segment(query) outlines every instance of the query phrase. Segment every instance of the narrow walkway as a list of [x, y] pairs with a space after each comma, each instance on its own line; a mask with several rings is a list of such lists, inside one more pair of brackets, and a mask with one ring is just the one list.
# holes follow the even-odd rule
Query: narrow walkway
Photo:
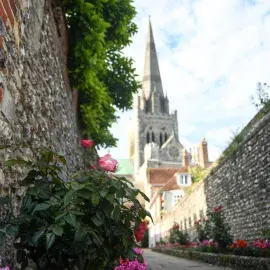
[[190, 260], [178, 258], [173, 256], [166, 255], [161, 253], [153, 252], [149, 249], [145, 249], [144, 252], [144, 257], [146, 260], [148, 264], [148, 269], [151, 270], [161, 269], [172, 270], [189, 270], [193, 269], [204, 270], [222, 270], [227, 269], [222, 267], [214, 266], [204, 263]]

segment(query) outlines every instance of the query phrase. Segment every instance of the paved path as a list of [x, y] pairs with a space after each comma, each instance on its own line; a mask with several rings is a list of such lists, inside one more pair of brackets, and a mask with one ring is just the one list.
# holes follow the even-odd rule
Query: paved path
[[148, 269], [151, 270], [161, 269], [172, 270], [222, 270], [226, 269], [226, 268], [215, 266], [210, 265], [205, 263], [189, 260], [167, 255], [161, 253], [153, 252], [149, 249], [145, 249], [144, 252], [144, 257], [148, 263]]

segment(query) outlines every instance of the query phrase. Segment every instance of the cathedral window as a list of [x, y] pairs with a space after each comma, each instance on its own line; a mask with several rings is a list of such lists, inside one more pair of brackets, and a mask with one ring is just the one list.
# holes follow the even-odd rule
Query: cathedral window
[[150, 135], [148, 131], [147, 134], [147, 143], [150, 143]]
[[152, 134], [152, 142], [155, 142], [155, 135], [153, 131]]

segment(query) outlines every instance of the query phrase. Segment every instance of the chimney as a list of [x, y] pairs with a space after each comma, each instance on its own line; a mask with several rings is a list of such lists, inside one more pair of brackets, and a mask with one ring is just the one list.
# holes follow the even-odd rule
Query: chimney
[[187, 150], [183, 149], [182, 152], [182, 166], [186, 167], [189, 166], [189, 158]]
[[199, 163], [200, 167], [206, 169], [204, 168], [208, 168], [209, 164], [208, 151], [208, 147], [207, 142], [205, 138], [202, 138], [204, 139], [200, 142], [199, 147]]

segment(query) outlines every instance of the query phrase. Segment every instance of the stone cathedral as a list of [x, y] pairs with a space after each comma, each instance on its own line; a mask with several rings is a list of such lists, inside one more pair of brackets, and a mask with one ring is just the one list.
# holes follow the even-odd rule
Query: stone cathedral
[[[137, 186], [143, 190], [147, 189], [145, 185], [147, 174], [147, 169], [152, 168], [179, 168], [192, 163], [192, 156], [191, 152], [187, 152], [179, 140], [178, 131], [178, 126], [177, 111], [170, 112], [169, 100], [163, 89], [159, 67], [157, 53], [150, 19], [149, 21], [146, 45], [144, 71], [142, 83], [142, 89], [135, 99], [134, 106], [134, 115], [129, 132], [129, 149], [130, 159], [132, 160], [134, 169], [134, 176]], [[203, 155], [205, 159], [203, 162], [208, 162], [207, 144], [204, 140], [204, 148], [207, 151]], [[194, 156], [193, 160], [197, 159]]]

